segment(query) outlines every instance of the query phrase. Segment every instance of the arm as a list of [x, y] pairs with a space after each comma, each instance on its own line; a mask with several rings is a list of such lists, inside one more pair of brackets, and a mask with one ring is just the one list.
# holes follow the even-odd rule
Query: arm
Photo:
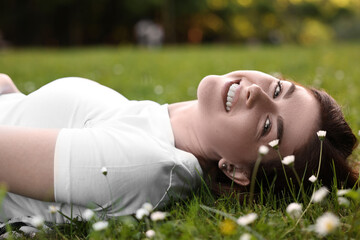
[[8, 75], [0, 73], [0, 94], [12, 93], [19, 92], [20, 92], [17, 88], [16, 86]]
[[0, 126], [0, 182], [4, 182], [7, 186], [9, 191], [13, 193], [37, 199], [50, 201], [54, 200], [54, 153], [56, 141], [59, 131], [58, 129], [42, 129], [18, 127], [6, 126]]

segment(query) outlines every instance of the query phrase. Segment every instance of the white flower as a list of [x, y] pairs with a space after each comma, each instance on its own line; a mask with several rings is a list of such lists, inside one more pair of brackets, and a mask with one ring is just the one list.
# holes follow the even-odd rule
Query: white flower
[[44, 223], [44, 221], [43, 217], [39, 216], [35, 216], [31, 218], [31, 224], [37, 228], [42, 227]]
[[108, 171], [106, 167], [102, 167], [101, 170], [102, 173], [105, 177], [107, 175]]
[[314, 203], [320, 202], [327, 196], [329, 192], [327, 188], [326, 187], [322, 187], [315, 192], [313, 194], [311, 198], [311, 202], [316, 202]]
[[317, 135], [321, 141], [322, 140], [326, 137], [326, 131], [320, 130], [317, 132]]
[[252, 235], [248, 233], [245, 233], [241, 235], [239, 240], [251, 240], [252, 236]]
[[152, 213], [150, 217], [152, 221], [156, 221], [163, 220], [165, 219], [167, 214], [166, 212], [156, 211]]
[[146, 232], [145, 234], [147, 238], [153, 238], [155, 235], [156, 234], [154, 230], [151, 229], [147, 231]]
[[347, 199], [343, 197], [338, 197], [338, 201], [339, 205], [345, 206], [349, 206], [350, 205], [350, 201]]
[[252, 213], [245, 215], [238, 218], [237, 220], [237, 224], [242, 225], [240, 226], [244, 226], [252, 223], [257, 219], [257, 214], [255, 213]]
[[337, 196], [341, 196], [345, 195], [352, 190], [348, 189], [340, 189], [342, 190], [337, 190]]
[[150, 203], [147, 202], [143, 204], [142, 207], [144, 209], [148, 211], [148, 212], [152, 212], [153, 210], [153, 205]]
[[317, 181], [317, 177], [314, 175], [311, 176], [311, 178], [310, 176], [308, 180], [313, 183], [316, 181]]
[[289, 165], [293, 164], [295, 160], [295, 156], [294, 155], [291, 155], [284, 157], [282, 161], [281, 162], [285, 165]]
[[286, 211], [293, 219], [297, 219], [301, 216], [302, 212], [302, 205], [298, 203], [291, 203], [287, 206]]
[[325, 236], [334, 231], [340, 224], [339, 218], [335, 215], [333, 213], [327, 212], [326, 212], [316, 220], [315, 229], [316, 232], [321, 236]]
[[100, 231], [106, 229], [108, 226], [108, 222], [106, 221], [100, 221], [95, 223], [92, 225], [92, 226], [95, 231]]
[[267, 144], [273, 148], [277, 149], [279, 144], [279, 139], [276, 139], [271, 141]]
[[360, 137], [360, 131], [359, 129], [358, 134]]
[[263, 145], [262, 144], [259, 148], [259, 150], [258, 150], [261, 155], [265, 155], [269, 152], [269, 148]]
[[145, 216], [148, 216], [149, 215], [149, 211], [145, 210], [147, 209], [141, 208], [137, 210], [136, 213], [136, 217], [139, 221], [140, 220]]
[[83, 219], [87, 221], [91, 220], [94, 215], [94, 212], [92, 210], [88, 209], [86, 209], [82, 214]]
[[47, 207], [49, 208], [48, 209], [51, 214], [53, 214], [57, 213], [60, 209], [58, 206], [51, 205]]

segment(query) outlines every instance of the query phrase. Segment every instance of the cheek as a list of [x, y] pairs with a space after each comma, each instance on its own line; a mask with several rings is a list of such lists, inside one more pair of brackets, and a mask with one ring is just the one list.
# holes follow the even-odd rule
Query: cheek
[[252, 155], [257, 152], [257, 143], [253, 140], [255, 140], [254, 133], [249, 127], [239, 128], [239, 126], [231, 128], [225, 125], [221, 131], [216, 131], [215, 137], [217, 138], [217, 142], [223, 147], [224, 152], [228, 152], [232, 154], [243, 155], [247, 154]]

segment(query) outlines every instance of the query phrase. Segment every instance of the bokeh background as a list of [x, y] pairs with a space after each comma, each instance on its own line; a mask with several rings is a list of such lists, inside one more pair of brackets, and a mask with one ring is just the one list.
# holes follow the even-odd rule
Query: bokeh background
[[15, 46], [66, 46], [138, 44], [154, 47], [158, 47], [165, 44], [192, 44], [211, 43], [272, 44], [295, 43], [305, 45], [336, 40], [351, 40], [360, 38], [360, 0], [49, 0], [0, 0], [0, 48]]
[[118, 91], [130, 99], [150, 99], [162, 104], [195, 99], [198, 84], [203, 77], [210, 74], [224, 74], [234, 70], [245, 69], [253, 69], [294, 80], [303, 84], [325, 89], [342, 105], [346, 116], [356, 133], [360, 127], [360, 81], [360, 0], [85, 0], [0, 0], [0, 72], [10, 75], [21, 91], [27, 94], [58, 78], [72, 76], [85, 77], [101, 83]]
[[[241, 69], [254, 69], [326, 90], [335, 98], [342, 107], [346, 118], [357, 137], [360, 129], [360, 0], [0, 0], [0, 73], [7, 73], [23, 93], [27, 94], [58, 78], [73, 76], [88, 78], [116, 90], [131, 100], [152, 100], [162, 104], [196, 99], [198, 84], [204, 76], [211, 74], [222, 74]], [[233, 216], [255, 211], [259, 217], [251, 227], [269, 239], [278, 239], [288, 231], [287, 239], [318, 239], [317, 235], [309, 231], [316, 218], [326, 210], [341, 216], [341, 227], [327, 239], [359, 239], [360, 220], [359, 201], [353, 201], [349, 207], [339, 206], [335, 194], [330, 194], [332, 200], [310, 207], [298, 226], [284, 214], [289, 198], [279, 198], [271, 192], [262, 192], [261, 205], [233, 202], [228, 196], [216, 200], [204, 193], [189, 203], [174, 203], [167, 220], [153, 225], [160, 239], [239, 239], [240, 231], [231, 236], [225, 236], [219, 231], [223, 218], [205, 211], [200, 204], [212, 206]], [[110, 224], [106, 237], [110, 239], [138, 239], [143, 236], [141, 232], [145, 229], [144, 223], [128, 226], [117, 220]], [[104, 238], [105, 235], [89, 235], [84, 227], [72, 234], [73, 225], [64, 228], [64, 234], [67, 238], [88, 239]], [[360, 147], [358, 147], [351, 158], [360, 162]], [[47, 234], [39, 236], [47, 239]], [[54, 238], [63, 239], [63, 235]], [[66, 229], [72, 229], [69, 234]]]

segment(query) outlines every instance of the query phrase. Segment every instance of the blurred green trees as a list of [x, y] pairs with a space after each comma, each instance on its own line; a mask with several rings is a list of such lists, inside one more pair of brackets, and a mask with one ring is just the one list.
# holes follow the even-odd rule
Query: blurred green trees
[[100, 0], [1, 0], [0, 5], [0, 44], [2, 38], [15, 45], [67, 45], [131, 43], [135, 41], [134, 26], [140, 19], [149, 19], [161, 25], [165, 31], [165, 42], [174, 43], [233, 42], [246, 42], [254, 43], [261, 42], [277, 44], [287, 42], [293, 42], [303, 44], [308, 44], [336, 39], [360, 39], [360, 0]]

